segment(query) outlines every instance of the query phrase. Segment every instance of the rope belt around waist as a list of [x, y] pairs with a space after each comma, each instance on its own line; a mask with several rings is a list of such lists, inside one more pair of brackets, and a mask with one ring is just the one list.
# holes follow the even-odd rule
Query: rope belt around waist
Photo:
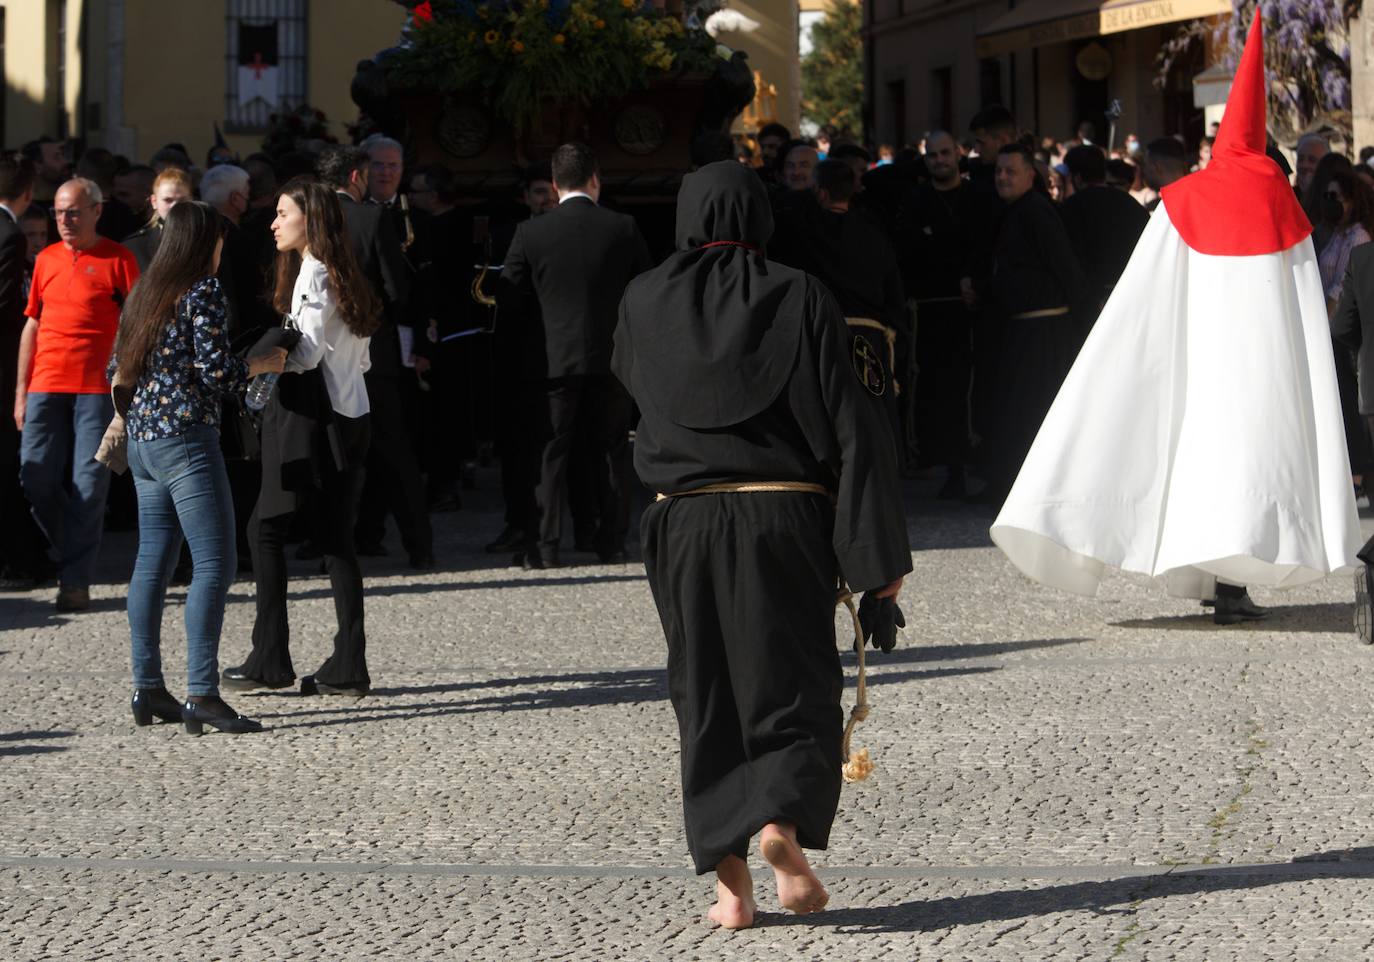
[[[842, 752], [844, 759], [842, 774], [846, 782], [863, 781], [870, 775], [874, 766], [867, 748], [851, 751], [851, 742], [854, 729], [870, 715], [870, 708], [866, 687], [866, 664], [863, 631], [852, 592], [842, 578], [839, 582], [835, 606], [845, 605], [853, 624], [858, 661], [858, 672], [856, 686], [856, 702], [850, 713], [843, 733]], [[823, 485], [805, 482], [763, 482], [717, 483], [681, 492], [657, 493], [655, 501], [659, 502], [689, 497], [731, 493], [789, 493], [820, 494], [834, 500], [834, 494]]]
[[896, 395], [901, 395], [901, 386], [896, 379], [895, 356], [895, 348], [898, 334], [896, 330], [875, 319], [862, 317], [845, 317], [846, 324], [851, 327], [858, 327], [878, 331], [883, 335], [887, 348], [889, 364], [888, 371], [893, 383], [893, 390]]
[[1070, 313], [1070, 309], [1066, 306], [1048, 308], [1020, 313], [1010, 316], [1009, 320], [1025, 320], [1061, 316], [1066, 315]]
[[824, 486], [817, 483], [777, 481], [775, 482], [748, 482], [712, 484], [680, 492], [660, 493], [656, 495], [656, 501], [662, 501], [674, 498], [726, 493], [776, 493], [781, 492], [819, 494], [833, 499], [833, 493]]

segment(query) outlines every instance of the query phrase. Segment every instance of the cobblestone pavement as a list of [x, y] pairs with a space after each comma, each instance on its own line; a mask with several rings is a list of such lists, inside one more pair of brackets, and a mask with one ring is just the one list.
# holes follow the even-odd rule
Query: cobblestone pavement
[[[764, 914], [757, 929], [731, 935], [702, 920], [713, 886], [691, 874], [681, 836], [675, 726], [666, 700], [661, 637], [641, 567], [582, 565], [541, 573], [508, 568], [479, 551], [500, 524], [490, 493], [477, 491], [464, 512], [436, 516], [441, 570], [415, 576], [388, 558], [366, 564], [372, 695], [356, 702], [271, 693], [231, 699], [270, 728], [260, 736], [191, 738], [172, 725], [136, 730], [128, 714], [128, 636], [122, 601], [134, 536], [110, 536], [92, 613], [57, 616], [48, 591], [0, 597], [0, 960], [193, 959], [719, 960], [1374, 959], [1374, 764], [1366, 729], [1374, 715], [1373, 652], [1352, 633], [1349, 578], [1256, 599], [1279, 607], [1268, 622], [1225, 629], [1138, 577], [1109, 577], [1096, 600], [1076, 598], [1027, 583], [986, 540], [987, 515], [930, 500], [930, 485], [913, 483], [909, 512], [916, 568], [901, 596], [910, 626], [898, 651], [871, 657], [874, 715], [858, 734], [879, 765], [872, 781], [846, 788], [830, 851], [816, 857], [832, 893], [832, 910], [806, 919], [781, 915], [755, 857]], [[311, 562], [296, 562], [292, 609], [298, 671], [322, 659], [334, 620], [326, 582]], [[220, 660], [235, 665], [249, 647], [252, 584], [234, 586]], [[164, 630], [170, 688], [184, 690], [179, 588]]]

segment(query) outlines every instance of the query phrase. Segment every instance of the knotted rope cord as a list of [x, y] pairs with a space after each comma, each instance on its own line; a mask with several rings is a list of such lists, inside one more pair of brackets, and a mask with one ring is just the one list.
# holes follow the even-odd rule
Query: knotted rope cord
[[[866, 684], [866, 663], [863, 630], [853, 598], [853, 593], [841, 578], [836, 601], [836, 608], [843, 604], [849, 612], [854, 629], [858, 663], [855, 704], [852, 708], [843, 733], [842, 746], [843, 757], [842, 776], [847, 783], [866, 780], [875, 767], [866, 748], [862, 748], [851, 755], [851, 739], [856, 726], [866, 720], [870, 713]], [[784, 492], [822, 494], [833, 499], [833, 495], [825, 486], [813, 483], [776, 481], [711, 484], [685, 491], [656, 495], [656, 501], [700, 495], [724, 493], [761, 493]]]
[[853, 598], [853, 593], [841, 579], [837, 603], [845, 606], [850, 614], [855, 633], [855, 643], [858, 659], [858, 670], [856, 688], [856, 700], [845, 726], [842, 743], [842, 752], [845, 760], [842, 769], [843, 778], [847, 782], [866, 780], [873, 770], [874, 765], [866, 748], [861, 748], [855, 753], [851, 753], [851, 738], [857, 726], [868, 718], [870, 711], [866, 687], [866, 666], [863, 630]]

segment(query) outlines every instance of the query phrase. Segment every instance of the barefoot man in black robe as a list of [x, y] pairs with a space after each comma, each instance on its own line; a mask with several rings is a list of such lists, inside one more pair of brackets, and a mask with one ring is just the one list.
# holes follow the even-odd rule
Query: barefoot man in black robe
[[799, 914], [821, 910], [829, 898], [802, 851], [825, 848], [841, 791], [843, 682], [833, 626], [838, 585], [893, 598], [911, 565], [894, 452], [881, 404], [888, 385], [877, 344], [850, 333], [832, 296], [809, 275], [767, 260], [763, 248], [774, 230], [768, 199], [755, 174], [734, 162], [719, 162], [686, 177], [678, 199], [676, 254], [631, 283], [622, 302], [612, 367], [641, 407], [634, 459], [638, 474], [660, 497], [643, 516], [641, 536], [648, 578], [666, 635], [670, 697], [679, 723], [686, 836], [698, 874], [716, 873], [718, 899], [709, 917], [729, 929], [752, 925], [756, 909], [746, 857], [753, 836], [775, 874], [781, 906]]

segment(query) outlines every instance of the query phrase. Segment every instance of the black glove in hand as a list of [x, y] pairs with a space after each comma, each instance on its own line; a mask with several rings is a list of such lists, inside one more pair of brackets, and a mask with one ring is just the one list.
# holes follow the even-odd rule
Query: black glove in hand
[[863, 595], [858, 608], [858, 615], [865, 641], [886, 653], [892, 651], [897, 641], [897, 629], [906, 627], [904, 616], [895, 599], [891, 597], [880, 599], [871, 590]]
[[277, 348], [284, 348], [289, 351], [294, 348], [303, 335], [300, 331], [288, 328], [274, 327], [266, 330], [243, 356], [250, 359], [262, 356]]

